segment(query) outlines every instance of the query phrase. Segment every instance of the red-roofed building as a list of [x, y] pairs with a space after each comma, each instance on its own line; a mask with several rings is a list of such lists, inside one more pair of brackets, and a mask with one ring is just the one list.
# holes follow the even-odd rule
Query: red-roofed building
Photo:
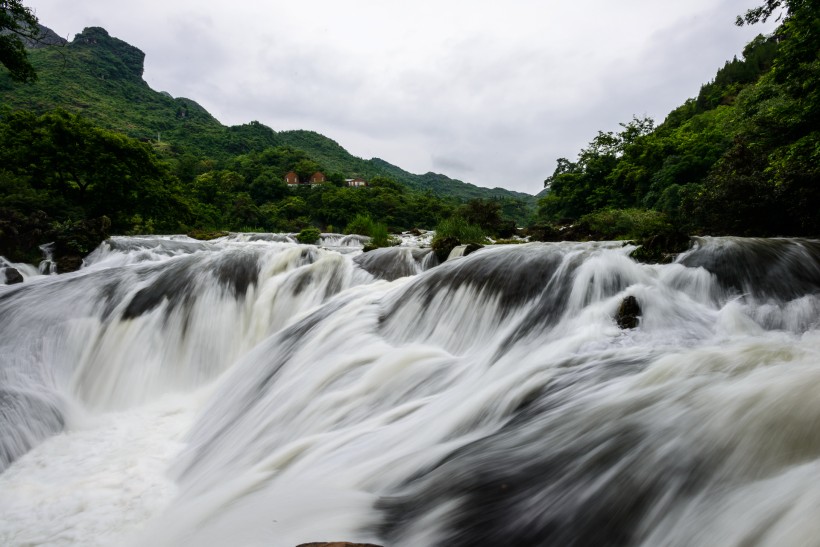
[[288, 186], [296, 185], [300, 184], [299, 178], [297, 174], [293, 171], [289, 171], [285, 176], [285, 180]]
[[318, 171], [312, 175], [310, 179], [310, 183], [311, 185], [324, 183], [326, 180], [325, 175], [321, 172]]

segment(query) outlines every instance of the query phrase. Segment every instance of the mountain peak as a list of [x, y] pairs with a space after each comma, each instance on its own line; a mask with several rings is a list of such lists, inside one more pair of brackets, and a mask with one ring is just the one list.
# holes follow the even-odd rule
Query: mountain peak
[[139, 49], [117, 38], [111, 36], [103, 27], [88, 27], [76, 35], [70, 45], [79, 48], [86, 48], [93, 52], [97, 58], [100, 77], [111, 79], [126, 79], [142, 81], [145, 54]]
[[40, 24], [37, 24], [38, 32], [34, 38], [25, 36], [19, 37], [27, 48], [35, 49], [52, 46], [63, 46], [67, 44], [67, 41], [58, 35], [51, 29]]

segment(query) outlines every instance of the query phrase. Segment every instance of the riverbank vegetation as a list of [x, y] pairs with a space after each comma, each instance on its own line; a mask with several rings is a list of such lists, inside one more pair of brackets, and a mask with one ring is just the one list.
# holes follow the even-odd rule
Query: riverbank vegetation
[[[549, 232], [549, 226], [573, 224], [584, 218], [593, 230], [607, 227], [607, 222], [596, 224], [590, 214], [599, 214], [615, 220], [636, 219], [640, 210], [652, 211], [656, 222], [673, 225], [677, 231], [718, 235], [773, 236], [817, 236], [820, 231], [820, 96], [820, 5], [815, 1], [770, 1], [738, 18], [738, 24], [754, 23], [787, 7], [783, 21], [772, 36], [759, 36], [745, 47], [742, 56], [726, 63], [713, 80], [702, 87], [698, 96], [677, 107], [657, 128], [650, 118], [637, 118], [622, 124], [619, 131], [599, 132], [574, 160], [560, 159], [552, 175], [544, 181], [548, 194], [539, 201], [538, 219], [543, 231]], [[630, 237], [631, 226], [615, 233]]]
[[[752, 24], [786, 7], [781, 24], [771, 36], [758, 36], [701, 88], [700, 93], [671, 112], [659, 126], [650, 118], [633, 118], [615, 131], [600, 131], [574, 160], [560, 158], [534, 213], [530, 202], [515, 193], [482, 189], [432, 174], [412, 175], [382, 160], [354, 158], [335, 142], [311, 131], [275, 131], [257, 122], [233, 127], [223, 126], [193, 101], [151, 90], [142, 79], [143, 52], [95, 27], [84, 30], [70, 43], [54, 39], [50, 46], [27, 50], [37, 80], [0, 72], [0, 252], [12, 260], [37, 261], [41, 243], [56, 242], [58, 247], [79, 254], [108, 233], [137, 234], [160, 233], [222, 234], [230, 231], [355, 232], [370, 236], [375, 246], [390, 245], [389, 233], [415, 228], [438, 229], [433, 245], [445, 249], [453, 245], [514, 238], [524, 225], [532, 239], [547, 241], [567, 239], [624, 239], [675, 247], [689, 234], [780, 236], [817, 236], [820, 223], [820, 29], [817, 1], [771, 1], [745, 14], [738, 22]], [[303, 179], [320, 170], [327, 176], [324, 184], [287, 186], [284, 175], [292, 170]], [[345, 178], [367, 176], [368, 187], [347, 187]]]

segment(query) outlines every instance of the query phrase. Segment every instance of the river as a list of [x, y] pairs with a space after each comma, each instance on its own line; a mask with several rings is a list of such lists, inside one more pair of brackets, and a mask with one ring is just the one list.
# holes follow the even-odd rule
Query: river
[[[23, 270], [26, 282], [0, 288], [0, 544], [11, 546], [291, 546], [308, 541], [367, 541], [387, 546], [614, 545], [679, 546], [820, 545], [820, 254], [818, 240], [701, 238], [671, 265], [643, 265], [628, 257], [633, 247], [616, 242], [494, 245], [439, 265], [430, 251], [407, 246], [361, 254], [361, 239], [325, 236], [322, 247], [299, 245], [282, 235], [243, 234], [203, 243], [181, 236], [110, 239], [90, 255], [81, 271], [54, 276]], [[626, 297], [634, 297], [641, 310], [636, 328], [619, 328], [614, 316]]]

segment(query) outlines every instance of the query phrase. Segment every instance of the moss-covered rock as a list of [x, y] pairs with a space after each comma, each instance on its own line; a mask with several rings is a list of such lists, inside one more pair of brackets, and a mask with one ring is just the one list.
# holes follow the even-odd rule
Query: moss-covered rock
[[297, 234], [296, 238], [299, 243], [306, 244], [314, 244], [318, 242], [321, 236], [321, 232], [316, 228], [312, 227], [308, 227], [303, 229]]
[[52, 228], [52, 232], [54, 244], [53, 248], [54, 258], [59, 273], [74, 271], [81, 267], [83, 258], [108, 238], [111, 221], [106, 215], [95, 219], [55, 223]]
[[229, 232], [225, 231], [212, 231], [199, 229], [195, 229], [190, 231], [186, 234], [187, 236], [198, 240], [207, 241], [215, 239], [229, 235]]
[[687, 235], [680, 232], [671, 231], [656, 234], [636, 241], [634, 242], [640, 246], [629, 255], [637, 261], [645, 263], [668, 263], [672, 261], [676, 255], [689, 249], [691, 242], [691, 238]]
[[458, 238], [451, 236], [445, 236], [443, 237], [437, 237], [433, 239], [431, 246], [437, 257], [440, 263], [442, 263], [446, 261], [452, 249], [461, 244], [460, 240]]

